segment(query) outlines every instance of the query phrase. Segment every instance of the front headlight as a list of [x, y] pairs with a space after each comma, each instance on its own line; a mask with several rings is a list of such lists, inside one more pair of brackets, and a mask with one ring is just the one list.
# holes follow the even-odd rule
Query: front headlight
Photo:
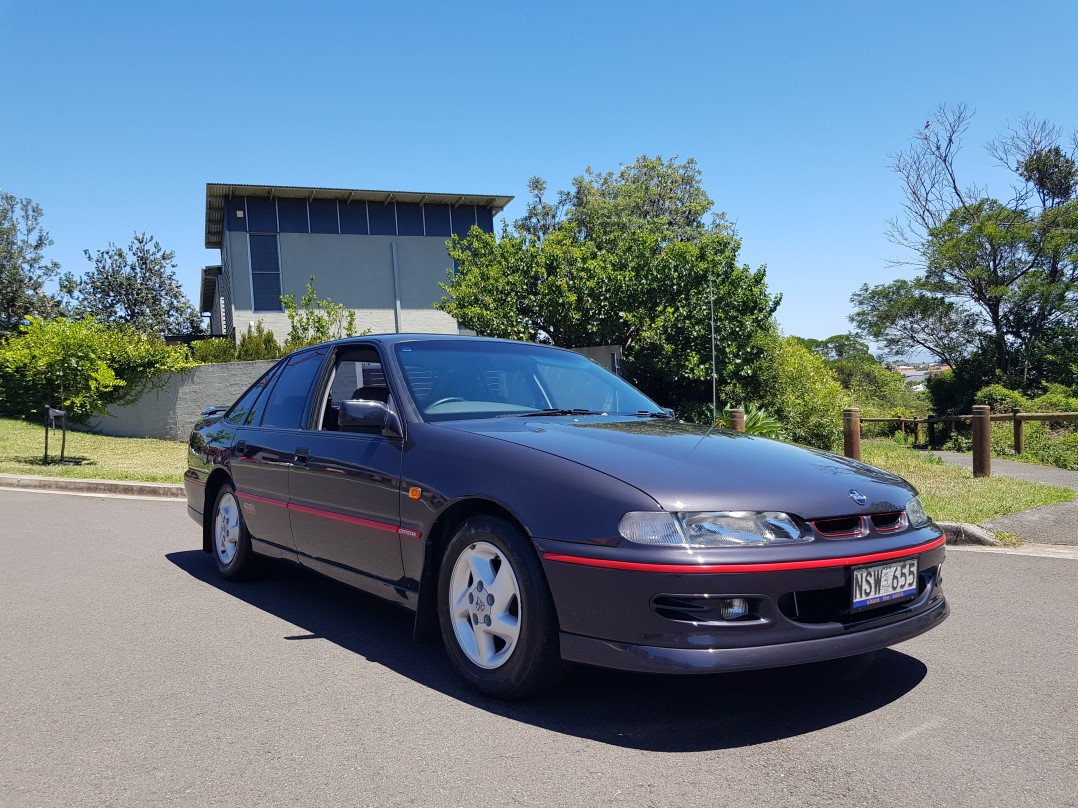
[[692, 513], [680, 514], [680, 520], [685, 530], [689, 547], [756, 546], [781, 544], [805, 541], [811, 538], [789, 514], [777, 512], [751, 512], [738, 511], [730, 512]]
[[812, 537], [791, 515], [778, 512], [725, 511], [721, 512], [693, 512], [673, 514], [662, 512], [630, 512], [622, 518], [619, 529], [622, 536], [635, 543], [693, 548], [724, 547], [767, 546], [807, 541]]
[[914, 496], [906, 505], [905, 510], [910, 526], [914, 528], [921, 527], [928, 524], [930, 520], [918, 498]]

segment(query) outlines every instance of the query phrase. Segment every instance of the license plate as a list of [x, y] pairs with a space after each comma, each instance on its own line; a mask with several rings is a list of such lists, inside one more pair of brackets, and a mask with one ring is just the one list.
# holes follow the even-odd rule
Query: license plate
[[852, 611], [858, 611], [913, 597], [917, 592], [918, 582], [916, 557], [892, 563], [855, 568], [852, 572]]

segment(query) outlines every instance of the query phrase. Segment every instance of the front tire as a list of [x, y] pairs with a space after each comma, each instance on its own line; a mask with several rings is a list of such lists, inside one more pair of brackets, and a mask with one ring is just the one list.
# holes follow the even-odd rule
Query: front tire
[[212, 550], [219, 574], [227, 580], [239, 580], [250, 577], [255, 570], [256, 558], [251, 545], [250, 535], [246, 528], [234, 486], [229, 482], [225, 482], [217, 494], [212, 513]]
[[520, 530], [506, 520], [490, 516], [471, 517], [461, 525], [446, 548], [439, 573], [438, 614], [443, 641], [455, 669], [473, 688], [492, 696], [509, 699], [525, 697], [553, 687], [564, 675], [568, 666], [560, 657], [558, 621], [549, 590], [532, 545]]

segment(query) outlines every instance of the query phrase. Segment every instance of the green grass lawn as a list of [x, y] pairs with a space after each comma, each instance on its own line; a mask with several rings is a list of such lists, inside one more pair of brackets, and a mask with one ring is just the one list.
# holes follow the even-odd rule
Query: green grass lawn
[[952, 522], [977, 523], [1042, 505], [1069, 501], [1075, 498], [1076, 492], [1067, 488], [1001, 477], [974, 478], [970, 470], [946, 464], [931, 454], [890, 443], [865, 442], [862, 447], [862, 457], [865, 462], [902, 476], [917, 488], [926, 511], [934, 520]]
[[[0, 473], [179, 483], [187, 463], [185, 442], [109, 437], [74, 431], [68, 431], [66, 457], [75, 462], [69, 465], [43, 464], [44, 427], [17, 420], [0, 419]], [[905, 477], [917, 487], [927, 512], [936, 520], [975, 523], [1042, 505], [1067, 501], [1075, 497], [1075, 492], [1069, 489], [1000, 477], [974, 479], [969, 470], [945, 464], [928, 454], [887, 442], [863, 444], [864, 461]], [[59, 458], [60, 432], [50, 432], [50, 459]]]
[[[55, 463], [43, 464], [44, 426], [11, 419], [0, 419], [0, 473], [73, 478], [85, 478], [173, 483], [179, 483], [187, 466], [186, 442], [149, 439], [116, 438], [68, 430], [65, 457], [70, 463], [61, 466]], [[62, 432], [49, 430], [49, 457], [52, 462], [59, 458]]]

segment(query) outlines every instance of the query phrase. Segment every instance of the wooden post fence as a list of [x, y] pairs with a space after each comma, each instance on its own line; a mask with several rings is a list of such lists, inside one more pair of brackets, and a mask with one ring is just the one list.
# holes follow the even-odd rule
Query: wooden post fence
[[730, 410], [730, 417], [731, 427], [733, 431], [745, 433], [745, 412], [743, 408], [735, 408]]
[[861, 441], [860, 408], [845, 408], [843, 412], [843, 433], [844, 455], [849, 458], [856, 460], [861, 460]]
[[1021, 454], [1025, 452], [1024, 429], [1024, 421], [1018, 417], [1020, 410], [1014, 407], [1011, 412], [1014, 419], [1013, 425], [1014, 443], [1014, 450], [1016, 454]]
[[986, 477], [991, 476], [991, 408], [987, 405], [974, 405], [972, 419], [973, 447], [973, 477]]
[[905, 433], [907, 423], [913, 423], [915, 445], [921, 441], [919, 428], [922, 423], [927, 425], [927, 441], [930, 448], [937, 447], [936, 425], [941, 424], [951, 424], [967, 421], [971, 423], [973, 439], [973, 469], [975, 478], [991, 476], [991, 422], [1012, 420], [1014, 433], [1014, 452], [1021, 455], [1025, 451], [1024, 426], [1025, 421], [1056, 422], [1078, 422], [1078, 412], [1034, 413], [1025, 413], [1015, 409], [1008, 413], [992, 414], [989, 406], [975, 405], [972, 414], [941, 416], [918, 419], [911, 419], [903, 417], [877, 418], [861, 418], [859, 408], [848, 408], [843, 410], [843, 440], [845, 456], [861, 460], [860, 441], [860, 426], [862, 422], [889, 423], [894, 424]]

